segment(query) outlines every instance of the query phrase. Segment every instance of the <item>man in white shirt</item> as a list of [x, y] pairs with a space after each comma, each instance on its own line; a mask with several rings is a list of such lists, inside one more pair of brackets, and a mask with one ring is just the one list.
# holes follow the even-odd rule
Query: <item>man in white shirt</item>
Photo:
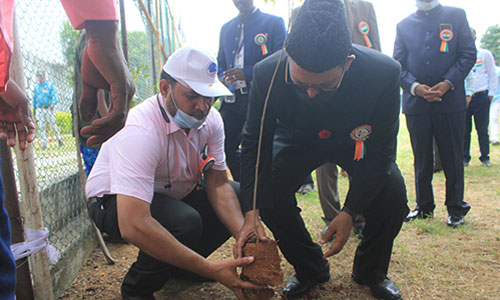
[[86, 190], [87, 197], [98, 199], [91, 206], [91, 216], [98, 227], [113, 238], [122, 237], [140, 248], [137, 260], [130, 268], [122, 283], [121, 290], [123, 299], [154, 300], [153, 293], [161, 288], [168, 279], [179, 276], [183, 269], [215, 280], [232, 289], [254, 286], [239, 279], [235, 267], [252, 263], [252, 257], [217, 262], [204, 259], [232, 236], [236, 237], [244, 221], [238, 200], [239, 186], [228, 182], [224, 151], [224, 132], [222, 120], [217, 110], [211, 108], [215, 97], [232, 94], [217, 78], [217, 61], [204, 51], [186, 47], [175, 52], [163, 67], [160, 83], [160, 93], [146, 100], [131, 110], [128, 116], [125, 127], [103, 145], [88, 179]]
[[[464, 165], [467, 167], [471, 159], [470, 152], [470, 148], [472, 124], [472, 119], [473, 115], [479, 143], [481, 155], [479, 159], [484, 167], [492, 167], [489, 156], [489, 137], [488, 133], [490, 104], [496, 92], [498, 85], [498, 79], [496, 75], [495, 63], [491, 52], [487, 50], [478, 48], [477, 53], [477, 59], [475, 65], [468, 75], [465, 81], [467, 106], [466, 117], [466, 127], [464, 143]], [[471, 32], [475, 41], [476, 35], [475, 30], [471, 28]]]

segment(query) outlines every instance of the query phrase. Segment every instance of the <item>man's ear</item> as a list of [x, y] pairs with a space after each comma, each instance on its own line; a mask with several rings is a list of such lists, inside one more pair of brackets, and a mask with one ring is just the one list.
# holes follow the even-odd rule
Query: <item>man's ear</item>
[[164, 96], [168, 95], [168, 93], [170, 90], [170, 85], [167, 80], [163, 79], [161, 79], [159, 84], [160, 88], [160, 93]]

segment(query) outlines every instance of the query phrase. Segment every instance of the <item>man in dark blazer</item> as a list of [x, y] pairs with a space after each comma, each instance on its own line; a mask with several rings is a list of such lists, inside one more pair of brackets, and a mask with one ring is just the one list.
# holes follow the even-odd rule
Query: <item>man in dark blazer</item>
[[[392, 59], [366, 47], [352, 46], [344, 7], [341, 1], [306, 0], [285, 42], [286, 51], [276, 53], [256, 65], [250, 94], [249, 109], [243, 133], [242, 152], [242, 192], [245, 221], [236, 244], [238, 249], [254, 231], [253, 219], [258, 214], [273, 233], [284, 256], [295, 268], [296, 275], [290, 279], [282, 293], [289, 299], [299, 298], [317, 284], [330, 279], [327, 257], [339, 253], [348, 240], [354, 219], [362, 212], [366, 219], [365, 234], [357, 249], [352, 274], [354, 281], [368, 286], [374, 295], [382, 299], [402, 299], [396, 285], [387, 278], [393, 242], [399, 232], [408, 209], [404, 181], [396, 164], [396, 138], [399, 126], [399, 84], [400, 66]], [[352, 175], [349, 192], [342, 211], [334, 218], [320, 243], [326, 243], [333, 235], [336, 241], [324, 255], [320, 246], [313, 242], [301, 216], [295, 196], [296, 191], [310, 172], [326, 162], [338, 164]], [[252, 208], [259, 134], [266, 96], [270, 90], [265, 116], [259, 165], [257, 193], [257, 210]], [[257, 224], [259, 238], [264, 238], [264, 230]]]
[[240, 153], [241, 133], [246, 115], [248, 103], [248, 89], [252, 80], [254, 64], [282, 48], [286, 33], [283, 18], [264, 13], [255, 7], [252, 0], [232, 0], [239, 11], [239, 15], [227, 23], [223, 25], [220, 34], [220, 42], [218, 56], [219, 69], [218, 74], [221, 79], [235, 95], [223, 97], [220, 111], [225, 127], [225, 148], [227, 164], [235, 181], [240, 181]]
[[464, 217], [471, 207], [464, 200], [464, 180], [463, 149], [466, 103], [464, 85], [464, 79], [475, 63], [476, 50], [464, 10], [458, 8], [441, 6], [437, 0], [416, 0], [418, 10], [398, 24], [393, 57], [402, 64], [401, 83], [403, 90], [403, 111], [406, 115], [407, 124], [413, 148], [417, 207], [407, 217], [408, 221], [418, 218], [432, 217], [435, 206], [432, 185], [433, 165], [432, 142], [434, 137], [438, 146], [446, 181], [446, 204], [449, 215], [447, 221], [448, 226], [456, 227], [464, 223]]

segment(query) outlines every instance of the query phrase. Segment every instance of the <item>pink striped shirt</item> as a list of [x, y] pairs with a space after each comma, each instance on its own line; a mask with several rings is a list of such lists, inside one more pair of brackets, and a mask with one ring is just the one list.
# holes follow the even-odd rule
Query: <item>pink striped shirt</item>
[[[226, 170], [224, 147], [224, 132], [222, 119], [218, 111], [212, 108], [204, 124], [197, 129], [191, 129], [187, 135], [174, 121], [171, 115], [167, 112], [170, 122], [166, 122], [161, 112], [155, 95], [130, 110], [125, 127], [101, 146], [100, 152], [89, 176], [86, 186], [86, 197], [101, 197], [107, 194], [121, 194], [138, 198], [147, 202], [151, 203], [154, 191], [181, 200], [195, 188], [198, 168], [202, 160], [201, 154], [206, 144], [208, 147], [208, 155], [214, 157], [216, 162], [213, 168], [217, 170]], [[164, 105], [163, 98], [159, 95], [160, 102]], [[164, 187], [171, 182], [171, 188]]]

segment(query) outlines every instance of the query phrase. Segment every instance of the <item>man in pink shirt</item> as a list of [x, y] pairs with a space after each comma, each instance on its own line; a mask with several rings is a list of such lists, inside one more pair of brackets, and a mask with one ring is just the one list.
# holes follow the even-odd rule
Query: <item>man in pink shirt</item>
[[[154, 299], [153, 293], [161, 288], [169, 278], [174, 278], [186, 273], [183, 269], [215, 280], [236, 291], [243, 287], [256, 287], [240, 280], [236, 273], [236, 267], [252, 263], [252, 258], [242, 258], [218, 262], [209, 261], [205, 259], [232, 235], [236, 238], [244, 220], [238, 200], [239, 186], [227, 180], [224, 150], [224, 131], [221, 117], [217, 110], [211, 108], [215, 97], [231, 94], [217, 79], [217, 61], [205, 51], [187, 47], [174, 52], [163, 68], [160, 83], [160, 93], [146, 100], [131, 110], [124, 128], [103, 145], [87, 181], [86, 192], [88, 198], [98, 198], [91, 206], [91, 216], [99, 228], [114, 238], [122, 237], [140, 248], [137, 260], [131, 267], [123, 281], [121, 289], [123, 299]], [[205, 168], [205, 174], [200, 173]]]

